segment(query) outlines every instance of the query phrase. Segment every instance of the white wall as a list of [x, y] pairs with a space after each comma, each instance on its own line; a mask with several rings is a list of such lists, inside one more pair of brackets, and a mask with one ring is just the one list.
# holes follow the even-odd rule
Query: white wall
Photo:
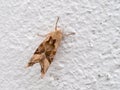
[[[120, 0], [0, 0], [0, 90], [120, 90]], [[62, 42], [60, 47], [58, 50], [57, 54], [44, 79], [40, 79], [40, 67], [38, 63], [31, 68], [25, 69], [24, 67], [27, 63], [31, 57], [37, 47], [44, 38], [36, 36], [38, 33], [44, 35], [53, 30], [55, 21], [57, 16], [61, 16], [60, 17], [59, 25], [65, 33], [75, 32], [77, 34], [65, 38]]]

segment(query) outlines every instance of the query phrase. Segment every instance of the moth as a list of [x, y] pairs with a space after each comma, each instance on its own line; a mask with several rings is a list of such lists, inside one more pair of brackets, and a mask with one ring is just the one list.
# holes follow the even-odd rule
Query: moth
[[63, 33], [61, 29], [58, 29], [57, 25], [59, 18], [59, 16], [56, 21], [55, 28], [54, 28], [55, 30], [47, 34], [45, 39], [38, 47], [31, 58], [26, 67], [28, 67], [32, 66], [37, 63], [39, 63], [41, 67], [41, 77], [43, 78], [47, 71], [50, 65], [53, 61], [55, 55], [62, 39], [63, 39]]

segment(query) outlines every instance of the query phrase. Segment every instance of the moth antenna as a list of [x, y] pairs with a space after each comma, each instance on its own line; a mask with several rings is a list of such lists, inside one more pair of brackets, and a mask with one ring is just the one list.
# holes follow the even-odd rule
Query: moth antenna
[[57, 30], [57, 24], [59, 20], [59, 18], [58, 16], [55, 24], [55, 30]]

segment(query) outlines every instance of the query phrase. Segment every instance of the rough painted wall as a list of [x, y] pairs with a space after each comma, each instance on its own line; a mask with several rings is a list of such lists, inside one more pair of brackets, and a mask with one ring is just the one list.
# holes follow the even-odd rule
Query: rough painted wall
[[[120, 0], [0, 0], [0, 90], [120, 90]], [[24, 67], [27, 63], [31, 57], [37, 47], [44, 38], [36, 36], [38, 33], [44, 35], [53, 30], [55, 21], [56, 20], [56, 16], [60, 16], [59, 27], [61, 27], [65, 34], [66, 33], [74, 32], [77, 34], [65, 38], [62, 42], [60, 47], [58, 50], [57, 54], [44, 79], [40, 79], [40, 67], [38, 63], [31, 68], [25, 69]]]

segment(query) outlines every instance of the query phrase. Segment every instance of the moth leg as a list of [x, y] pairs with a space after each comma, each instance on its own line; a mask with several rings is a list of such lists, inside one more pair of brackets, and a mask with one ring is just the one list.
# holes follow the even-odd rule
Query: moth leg
[[43, 35], [39, 34], [37, 34], [37, 36], [42, 37], [46, 37], [47, 35], [48, 34]]
[[72, 32], [68, 34], [63, 34], [63, 38], [64, 40], [66, 36], [67, 37], [71, 35], [74, 35], [76, 33]]
[[76, 33], [72, 32], [68, 34], [67, 34], [62, 35], [64, 36], [74, 35]]

